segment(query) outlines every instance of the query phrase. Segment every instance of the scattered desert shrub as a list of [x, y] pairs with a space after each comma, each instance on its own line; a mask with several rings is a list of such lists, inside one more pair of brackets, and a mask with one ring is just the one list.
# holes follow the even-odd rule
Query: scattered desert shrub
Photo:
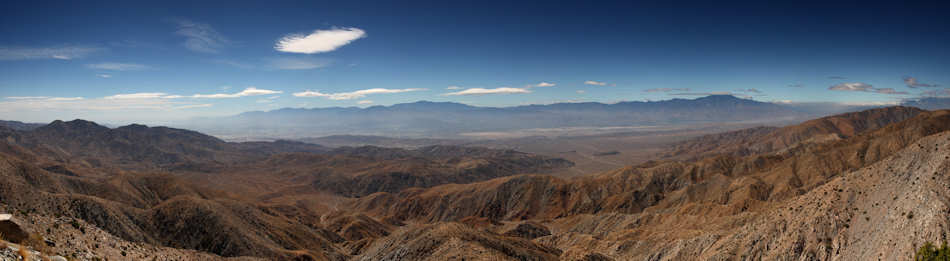
[[924, 245], [919, 248], [915, 254], [914, 261], [950, 261], [950, 248], [948, 248], [946, 241], [938, 248], [931, 243], [927, 241]]

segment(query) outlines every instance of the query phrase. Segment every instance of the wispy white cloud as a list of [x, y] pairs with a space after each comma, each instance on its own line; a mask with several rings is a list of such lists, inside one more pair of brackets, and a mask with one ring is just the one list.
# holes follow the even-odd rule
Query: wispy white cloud
[[126, 63], [122, 63], [106, 62], [108, 63], [87, 64], [86, 66], [87, 68], [104, 70], [123, 71], [131, 71], [146, 70], [152, 68], [145, 65], [140, 64]]
[[446, 93], [442, 95], [449, 96], [477, 95], [496, 94], [510, 94], [527, 93], [531, 93], [529, 89], [522, 88], [500, 87], [498, 88], [471, 88], [456, 92]]
[[605, 86], [608, 85], [608, 84], [609, 83], [596, 81], [590, 80], [584, 82], [585, 85]]
[[458, 86], [456, 86], [452, 85], [454, 86], [449, 86], [445, 89], [450, 90], [455, 90], [462, 89], [462, 87]]
[[950, 88], [945, 88], [941, 90], [934, 90], [926, 91], [921, 93], [921, 96], [928, 97], [950, 97]]
[[171, 108], [177, 110], [185, 109], [202, 108], [206, 108], [211, 107], [214, 105], [212, 104], [191, 104], [187, 105], [184, 105]]
[[305, 58], [290, 58], [285, 57], [281, 58], [268, 59], [268, 68], [272, 69], [285, 70], [303, 70], [321, 68], [325, 67], [331, 64], [331, 61], [327, 59]]
[[5, 97], [6, 99], [19, 100], [28, 100], [47, 99], [51, 97], [46, 96], [8, 96], [10, 97]]
[[309, 90], [292, 94], [296, 97], [322, 97], [334, 100], [346, 100], [362, 98], [366, 97], [367, 95], [378, 94], [388, 94], [421, 91], [428, 90], [423, 88], [394, 89], [377, 88], [367, 89], [350, 92], [336, 93], [322, 93], [318, 91], [313, 91]]
[[45, 100], [52, 101], [74, 101], [83, 100], [86, 98], [80, 97], [52, 97]]
[[267, 98], [259, 99], [255, 102], [257, 103], [273, 103], [276, 99], [280, 97], [281, 96], [272, 96]]
[[928, 88], [938, 87], [940, 85], [919, 82], [916, 78], [909, 76], [905, 76], [903, 79], [906, 86], [912, 88], [917, 88], [921, 87]]
[[102, 78], [112, 78], [112, 75], [110, 74], [96, 74], [97, 77]]
[[896, 91], [895, 89], [891, 88], [878, 88], [874, 90], [874, 92], [884, 94], [904, 95], [909, 94], [908, 92], [904, 91]]
[[363, 100], [356, 102], [361, 105], [366, 105], [375, 103], [371, 100]]
[[717, 91], [713, 91], [715, 92], [694, 92], [676, 93], [672, 93], [667, 95], [678, 96], [699, 96], [720, 95], [737, 95], [731, 92]]
[[195, 94], [190, 97], [197, 98], [236, 98], [250, 96], [270, 95], [275, 94], [284, 93], [281, 91], [270, 90], [262, 89], [258, 89], [255, 87], [249, 87], [240, 92], [234, 93], [202, 94]]
[[47, 47], [38, 48], [30, 47], [6, 47], [0, 46], [0, 60], [22, 60], [45, 59], [51, 59], [68, 60], [82, 58], [99, 51], [106, 50], [102, 48], [79, 46]]
[[209, 25], [188, 20], [182, 19], [172, 20], [178, 27], [175, 34], [185, 37], [184, 47], [192, 51], [206, 53], [218, 53], [221, 49], [230, 44], [230, 40], [229, 40]]
[[580, 94], [584, 94], [587, 92], [584, 90], [577, 90], [576, 93]]
[[873, 85], [862, 83], [855, 82], [857, 83], [843, 83], [834, 85], [830, 87], [829, 86], [829, 90], [848, 91], [868, 91], [874, 89]]
[[59, 97], [37, 96], [10, 96], [5, 98], [10, 100], [30, 102], [45, 101], [71, 101], [84, 100], [84, 97]]
[[358, 39], [365, 37], [366, 33], [362, 29], [356, 28], [335, 28], [327, 30], [317, 30], [312, 33], [306, 35], [302, 34], [291, 34], [278, 39], [274, 48], [278, 51], [285, 52], [310, 54], [328, 52], [335, 50]]
[[133, 110], [163, 110], [197, 108], [212, 106], [209, 104], [196, 104], [169, 98], [177, 95], [167, 95], [163, 93], [134, 93], [132, 94], [119, 94], [98, 98], [70, 97], [49, 97], [45, 96], [23, 97], [5, 97], [5, 99], [0, 101], [0, 112], [35, 111], [110, 111]]
[[854, 82], [852, 83], [844, 83], [833, 85], [828, 88], [829, 90], [842, 91], [852, 91], [867, 92], [884, 94], [901, 95], [905, 95], [909, 93], [902, 91], [897, 91], [892, 88], [878, 88], [866, 83]]
[[750, 93], [761, 93], [761, 91], [753, 88], [750, 88], [746, 89], [740, 89], [736, 90], [737, 92]]
[[103, 97], [103, 99], [108, 99], [112, 100], [121, 99], [158, 99], [156, 98], [168, 99], [183, 98], [183, 96], [177, 95], [168, 95], [167, 93], [155, 92], [153, 93], [137, 93], [123, 94], [119, 94]]
[[687, 92], [691, 90], [688, 88], [652, 88], [654, 89], [648, 89], [643, 91], [646, 92], [651, 93], [660, 92], [670, 92], [672, 91]]
[[543, 82], [541, 82], [539, 83], [531, 86], [536, 87], [552, 87], [556, 85], [555, 83]]

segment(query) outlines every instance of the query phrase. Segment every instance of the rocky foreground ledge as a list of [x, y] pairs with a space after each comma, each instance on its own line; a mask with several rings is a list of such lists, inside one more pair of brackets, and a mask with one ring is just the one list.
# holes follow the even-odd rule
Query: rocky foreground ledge
[[43, 261], [96, 260], [248, 260], [262, 260], [257, 258], [238, 257], [234, 258], [226, 258], [213, 254], [197, 251], [154, 246], [149, 244], [129, 242], [116, 237], [82, 220], [65, 217], [53, 217], [38, 215], [25, 215], [21, 217], [10, 214], [0, 214], [0, 261]]

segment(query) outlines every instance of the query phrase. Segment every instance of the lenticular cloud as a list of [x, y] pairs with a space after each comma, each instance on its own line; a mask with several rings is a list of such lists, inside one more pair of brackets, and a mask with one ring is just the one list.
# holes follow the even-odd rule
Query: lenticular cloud
[[357, 28], [335, 28], [328, 30], [317, 30], [312, 33], [307, 35], [299, 34], [288, 35], [278, 40], [275, 49], [282, 52], [312, 54], [333, 51], [349, 43], [365, 36], [365, 32]]

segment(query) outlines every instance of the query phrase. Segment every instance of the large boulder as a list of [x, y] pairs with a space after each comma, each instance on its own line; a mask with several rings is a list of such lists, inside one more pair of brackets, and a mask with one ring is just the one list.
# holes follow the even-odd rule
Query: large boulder
[[13, 220], [12, 215], [8, 214], [0, 214], [0, 235], [4, 240], [15, 243], [21, 243], [29, 237], [29, 233], [23, 229], [23, 227], [18, 224]]

